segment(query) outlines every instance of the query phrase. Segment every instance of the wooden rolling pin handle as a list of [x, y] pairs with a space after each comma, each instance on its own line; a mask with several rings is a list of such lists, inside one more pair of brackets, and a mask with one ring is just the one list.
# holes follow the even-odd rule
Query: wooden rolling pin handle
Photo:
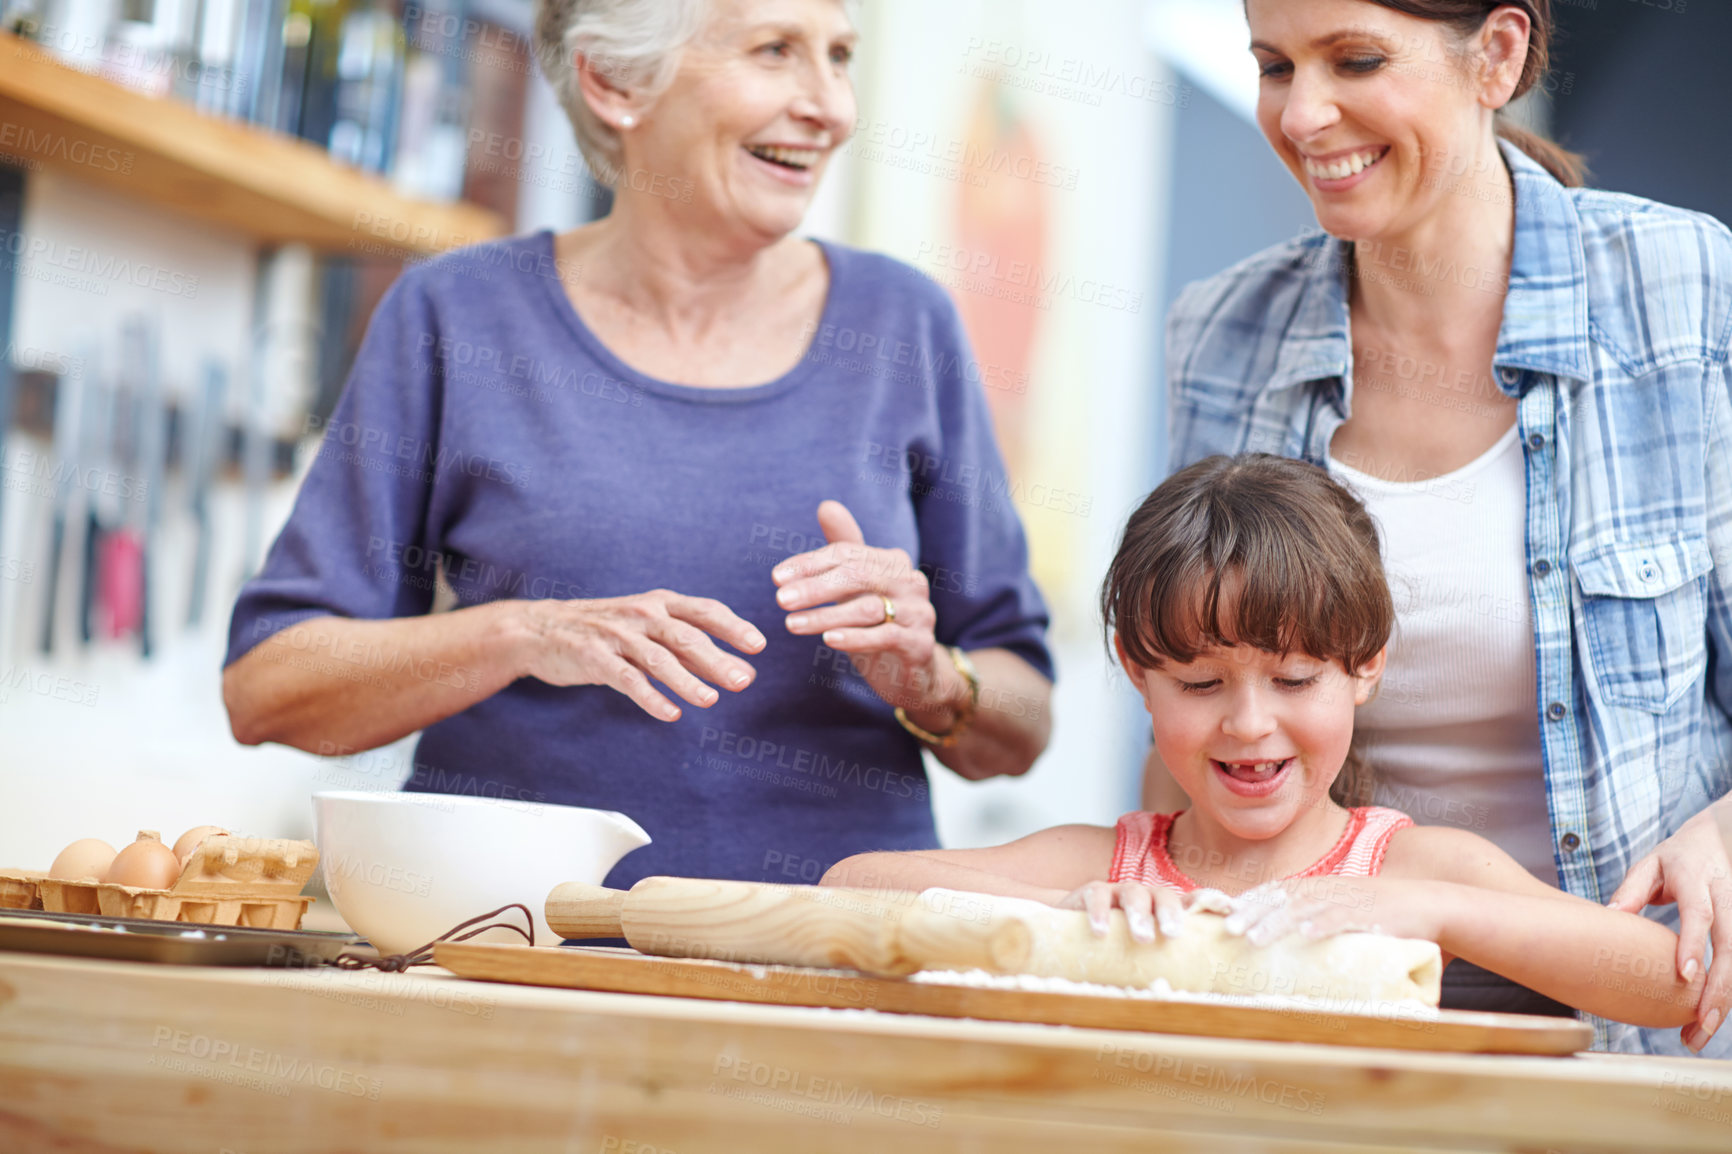
[[574, 882], [557, 885], [548, 895], [544, 911], [546, 923], [555, 933], [566, 939], [580, 939], [604, 937], [623, 938], [622, 918], [627, 892]]

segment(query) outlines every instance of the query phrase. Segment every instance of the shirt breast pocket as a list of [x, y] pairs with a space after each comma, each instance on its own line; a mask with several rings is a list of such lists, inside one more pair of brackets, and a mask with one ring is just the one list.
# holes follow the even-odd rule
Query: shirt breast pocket
[[1604, 703], [1662, 713], [1668, 710], [1702, 679], [1706, 668], [1706, 577], [1714, 565], [1705, 537], [1687, 536], [1648, 543], [1613, 542], [1584, 551], [1571, 562], [1579, 592], [1576, 628], [1586, 670]]

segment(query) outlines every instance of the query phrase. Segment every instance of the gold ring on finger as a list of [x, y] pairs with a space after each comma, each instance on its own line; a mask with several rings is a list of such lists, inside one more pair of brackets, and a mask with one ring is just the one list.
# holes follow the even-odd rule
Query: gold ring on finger
[[884, 610], [884, 618], [882, 624], [893, 624], [897, 618], [893, 601], [887, 596], [880, 594], [880, 598], [883, 604]]

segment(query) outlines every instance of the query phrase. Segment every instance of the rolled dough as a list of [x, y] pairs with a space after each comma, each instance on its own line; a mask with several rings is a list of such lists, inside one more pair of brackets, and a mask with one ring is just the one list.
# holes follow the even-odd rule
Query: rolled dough
[[[1366, 932], [1347, 932], [1315, 941], [1292, 933], [1262, 948], [1225, 931], [1226, 911], [1217, 904], [1202, 904], [1186, 913], [1181, 934], [1146, 944], [1131, 939], [1123, 911], [1113, 910], [1108, 935], [1097, 938], [1082, 911], [1061, 910], [1033, 901], [939, 889], [924, 890], [899, 925], [901, 950], [925, 969], [968, 968], [1140, 988], [1164, 980], [1173, 990], [1194, 993], [1295, 996], [1374, 1006], [1416, 1000], [1436, 1007], [1440, 1000], [1442, 959], [1436, 943]], [[979, 924], [991, 944], [990, 964], [983, 964], [976, 951], [965, 957], [948, 956], [958, 920]]]

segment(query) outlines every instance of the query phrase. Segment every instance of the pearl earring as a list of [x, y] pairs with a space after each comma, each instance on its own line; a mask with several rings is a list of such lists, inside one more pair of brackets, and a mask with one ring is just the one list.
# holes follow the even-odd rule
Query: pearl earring
[[625, 128], [630, 128], [634, 126], [635, 122], [635, 117], [630, 114], [626, 114], [621, 117], [621, 125]]

